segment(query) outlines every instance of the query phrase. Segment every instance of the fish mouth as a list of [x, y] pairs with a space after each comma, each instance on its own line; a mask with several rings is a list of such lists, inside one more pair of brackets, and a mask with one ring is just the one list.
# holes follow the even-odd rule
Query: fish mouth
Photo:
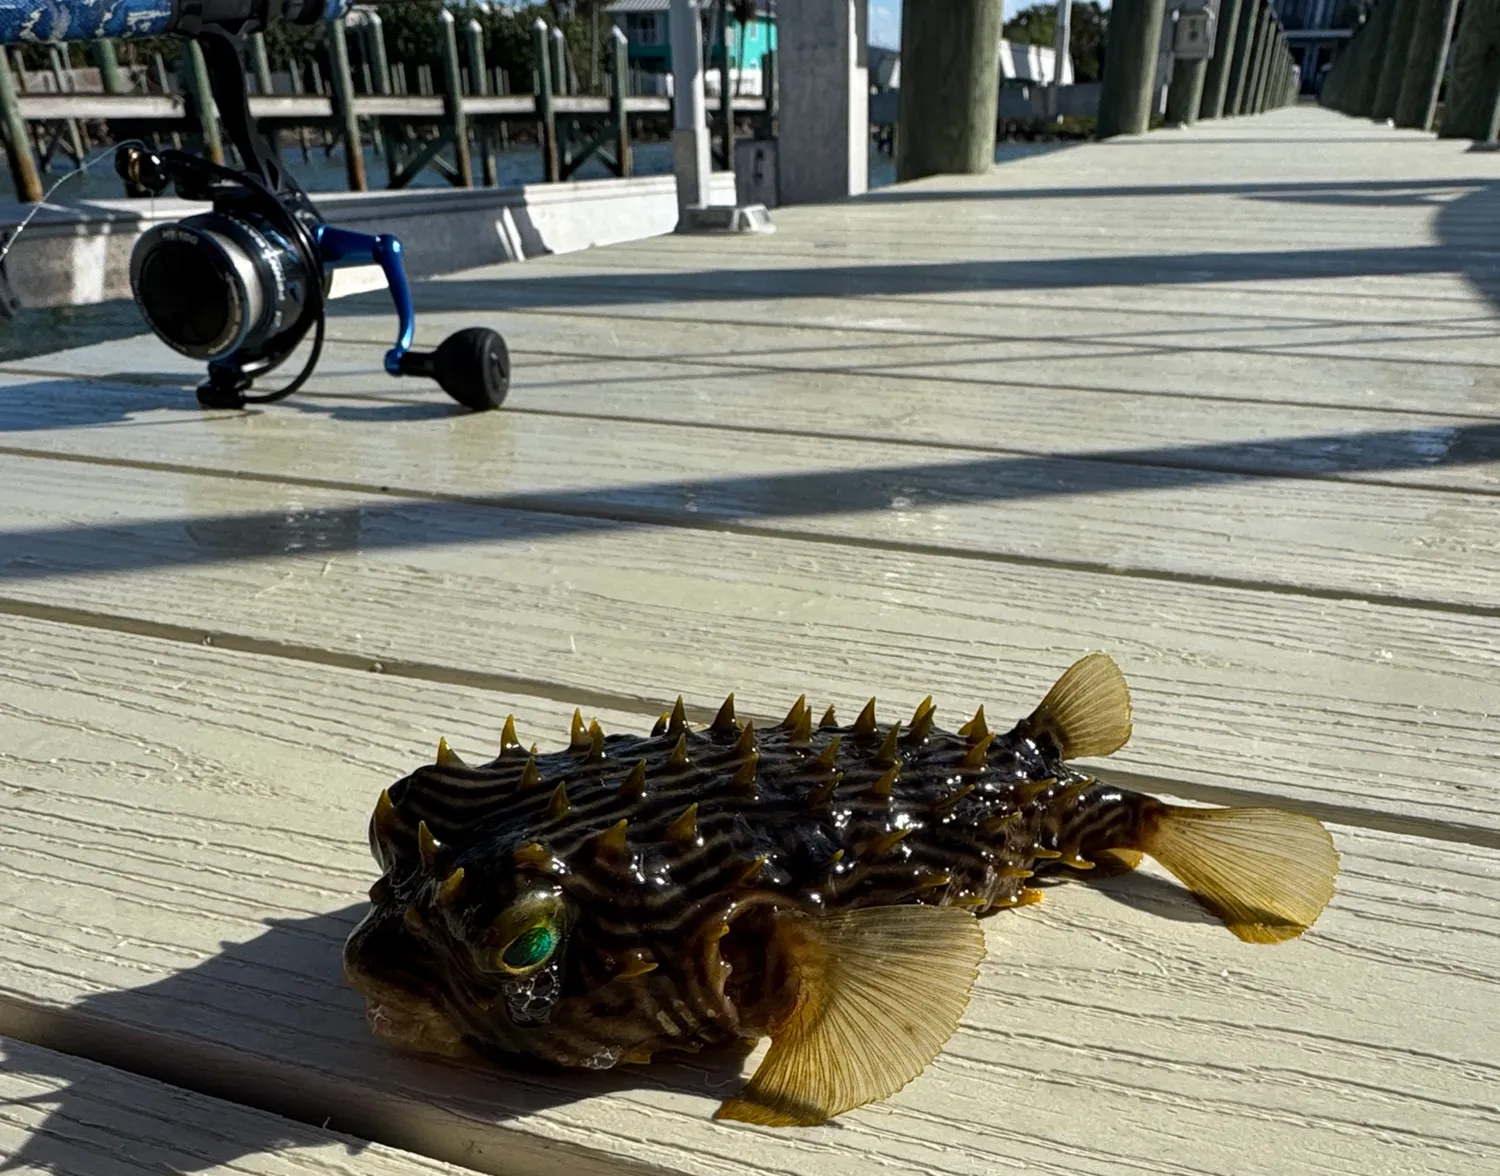
[[414, 1001], [395, 1002], [372, 999], [366, 997], [366, 1018], [372, 1030], [383, 1039], [407, 1051], [455, 1058], [471, 1056], [471, 1052], [458, 1029], [447, 1017], [426, 1002]]

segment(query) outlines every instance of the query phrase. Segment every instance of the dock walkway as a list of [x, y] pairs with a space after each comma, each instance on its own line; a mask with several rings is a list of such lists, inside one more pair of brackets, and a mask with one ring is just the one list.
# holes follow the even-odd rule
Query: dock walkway
[[[394, 328], [383, 294], [337, 303], [321, 373], [293, 399], [254, 413], [202, 413], [191, 398], [198, 371], [147, 336], [0, 366], [0, 1039], [0, 1152], [11, 1170], [101, 1176], [117, 1172], [753, 1176], [1121, 1176], [1491, 1176], [1500, 1169], [1500, 290], [1500, 156], [1306, 107], [1047, 153], [971, 178], [936, 178], [836, 205], [779, 209], [774, 236], [672, 237], [456, 275], [419, 290], [419, 345], [476, 322], [502, 329], [515, 356], [514, 392], [500, 413], [465, 416], [435, 387], [387, 380], [378, 369]], [[986, 920], [989, 953], [963, 1026], [939, 1060], [895, 1098], [820, 1129], [771, 1131], [711, 1121], [728, 1079], [705, 1064], [534, 1077], [398, 1057], [370, 1034], [338, 959], [375, 875], [364, 832], [378, 790], [431, 756], [441, 735], [466, 759], [490, 759], [511, 712], [525, 741], [561, 747], [575, 705], [610, 729], [643, 730], [681, 692], [701, 722], [732, 689], [742, 715], [779, 720], [798, 693], [849, 718], [870, 695], [903, 719], [930, 692], [950, 728], [983, 703], [992, 725], [1027, 712], [1069, 662], [1094, 649], [1116, 657], [1135, 690], [1135, 734], [1108, 778], [1185, 800], [1292, 805], [1328, 821], [1343, 859], [1336, 898], [1306, 937], [1275, 949], [1240, 944], [1159, 871], [1050, 889], [1045, 902]]]

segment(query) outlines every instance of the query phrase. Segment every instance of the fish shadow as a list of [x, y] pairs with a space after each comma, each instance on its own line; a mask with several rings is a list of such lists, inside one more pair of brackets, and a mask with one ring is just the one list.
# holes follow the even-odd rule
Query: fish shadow
[[[146, 986], [91, 995], [63, 1009], [28, 1009], [14, 1020], [0, 1007], [0, 1031], [25, 1040], [18, 1048], [0, 1041], [0, 1074], [28, 1075], [45, 1093], [13, 1101], [52, 1108], [17, 1151], [0, 1158], [0, 1171], [76, 1173], [81, 1170], [77, 1125], [96, 1122], [100, 1105], [119, 1105], [119, 1074], [80, 1066], [79, 1058], [233, 1103], [212, 1120], [215, 1130], [160, 1132], [148, 1142], [136, 1133], [123, 1133], [115, 1143], [121, 1158], [185, 1173], [221, 1170], [249, 1157], [336, 1141], [354, 1156], [376, 1142], [461, 1163], [474, 1123], [501, 1124], [579, 1101], [634, 1090], [682, 1093], [701, 1098], [704, 1118], [742, 1083], [748, 1050], [730, 1048], [607, 1071], [557, 1071], [489, 1060], [455, 1061], [411, 1055], [378, 1039], [367, 1026], [362, 999], [341, 980], [343, 941], [368, 908], [360, 903], [331, 913], [267, 921], [265, 930], [244, 943], [227, 943], [205, 961]], [[514, 1147], [524, 1151], [529, 1142], [518, 1132]]]
[[[1187, 889], [1172, 880], [1137, 870], [1103, 875], [1096, 878], [1079, 879], [1091, 889], [1113, 902], [1151, 916], [1189, 924], [1201, 924], [1222, 928], [1222, 922], [1202, 906]], [[1059, 880], [1065, 884], [1073, 879]]]

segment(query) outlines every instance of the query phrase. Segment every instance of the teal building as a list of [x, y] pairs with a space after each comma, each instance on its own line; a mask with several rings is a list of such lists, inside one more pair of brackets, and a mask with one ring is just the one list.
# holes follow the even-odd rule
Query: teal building
[[[670, 0], [615, 0], [605, 10], [627, 39], [629, 64], [633, 69], [650, 74], [669, 74], [672, 69], [669, 34]], [[743, 80], [740, 92], [757, 92], [765, 54], [776, 47], [775, 19], [766, 0], [757, 0], [753, 3], [732, 3], [728, 6], [731, 34], [729, 67], [732, 75], [739, 74]], [[717, 69], [722, 66], [718, 21], [720, 8], [714, 0], [710, 0], [701, 7], [706, 40], [704, 59], [706, 68]], [[737, 17], [753, 13], [743, 25]]]

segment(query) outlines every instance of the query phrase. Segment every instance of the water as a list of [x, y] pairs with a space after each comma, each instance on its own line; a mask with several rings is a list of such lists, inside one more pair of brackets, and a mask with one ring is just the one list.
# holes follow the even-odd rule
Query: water
[[[0, 317], [0, 361], [11, 361], [48, 352], [134, 336], [146, 330], [133, 303], [119, 301], [90, 306], [22, 309], [13, 320]], [[321, 146], [312, 147], [305, 162], [297, 145], [283, 149], [283, 161], [299, 183], [310, 192], [346, 191], [346, 178], [341, 146], [326, 156]], [[52, 203], [70, 205], [101, 199], [123, 199], [122, 185], [109, 162], [91, 164], [94, 169], [72, 178], [51, 197]], [[523, 147], [496, 154], [500, 186], [542, 182], [542, 156], [537, 148]], [[639, 175], [662, 175], [671, 173], [671, 148], [669, 143], [643, 142], [634, 145], [634, 172]], [[1067, 145], [1063, 143], [1000, 143], [995, 149], [996, 164], [1043, 154]], [[894, 159], [871, 148], [869, 180], [871, 190], [895, 184]], [[365, 151], [366, 174], [371, 188], [384, 187], [385, 166], [368, 147]], [[415, 188], [443, 188], [449, 185], [439, 173], [427, 169], [409, 185]], [[578, 179], [606, 178], [610, 172], [600, 161], [592, 160], [576, 173]], [[0, 203], [15, 199], [8, 168], [0, 167]], [[42, 179], [47, 186], [66, 173], [61, 166]], [[109, 149], [95, 152], [92, 159], [103, 160]]]

